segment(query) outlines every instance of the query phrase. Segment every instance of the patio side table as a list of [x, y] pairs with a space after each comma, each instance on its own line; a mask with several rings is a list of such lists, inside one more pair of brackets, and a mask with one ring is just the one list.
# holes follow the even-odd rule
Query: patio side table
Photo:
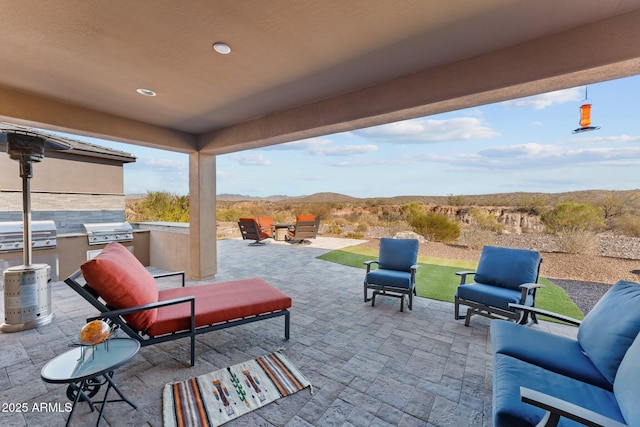
[[[125, 402], [137, 410], [137, 406], [124, 396], [113, 379], [115, 370], [130, 360], [138, 353], [140, 346], [138, 341], [127, 338], [115, 338], [94, 346], [78, 346], [56, 357], [47, 363], [41, 370], [41, 377], [43, 381], [50, 383], [68, 383], [67, 397], [74, 402], [66, 424], [68, 426], [72, 418], [77, 403], [82, 400], [88, 403], [93, 413], [96, 404], [91, 399], [98, 391], [101, 385], [107, 384], [107, 388], [102, 402], [96, 402], [101, 405], [96, 427], [100, 424], [105, 406], [109, 402]], [[108, 394], [112, 387], [121, 398], [114, 400], [108, 400]]]
[[274, 223], [275, 233], [274, 239], [278, 241], [285, 241], [288, 234], [289, 228], [294, 224], [288, 223]]

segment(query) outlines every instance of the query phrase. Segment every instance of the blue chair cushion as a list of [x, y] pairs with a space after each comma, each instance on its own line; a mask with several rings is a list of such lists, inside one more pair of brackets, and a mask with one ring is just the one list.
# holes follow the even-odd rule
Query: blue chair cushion
[[490, 325], [490, 333], [493, 352], [508, 355], [563, 375], [613, 391], [613, 385], [598, 370], [583, 352], [576, 339], [550, 333], [537, 329], [501, 320], [493, 320]]
[[393, 287], [397, 288], [412, 289], [411, 274], [403, 271], [378, 269], [367, 273], [365, 281], [368, 284]]
[[519, 290], [520, 285], [526, 283], [536, 283], [538, 277], [539, 267], [541, 260], [541, 256], [538, 252], [533, 250], [517, 249], [489, 246], [485, 246], [482, 251], [477, 270], [474, 278], [474, 282], [495, 286], [516, 290]]
[[605, 294], [585, 317], [578, 330], [578, 342], [585, 353], [604, 377], [613, 383], [619, 366], [625, 354], [640, 331], [640, 285], [632, 282], [618, 281]]
[[419, 247], [419, 243], [417, 239], [403, 239], [381, 238], [379, 248], [379, 257], [378, 262], [379, 268], [392, 270], [409, 271], [411, 266], [416, 265]]
[[638, 409], [638, 396], [640, 396], [640, 369], [637, 368], [640, 366], [640, 336], [635, 338], [633, 343], [626, 353], [619, 367], [614, 384], [614, 392], [621, 411], [628, 425], [633, 426], [640, 426], [640, 412]]
[[[456, 296], [462, 299], [472, 301], [487, 306], [494, 307], [510, 311], [515, 311], [509, 307], [509, 303], [520, 303], [520, 299], [522, 294], [520, 289], [516, 290], [490, 285], [475, 283], [463, 285], [458, 286]], [[528, 294], [524, 305], [533, 306], [533, 296]]]
[[[496, 353], [495, 358], [493, 377], [493, 411], [494, 427], [514, 427], [525, 426], [529, 427], [537, 424], [543, 417], [544, 411], [534, 406], [522, 402], [520, 398], [520, 385], [564, 400], [593, 411], [623, 423], [625, 422], [613, 392], [604, 389], [545, 369], [504, 354]], [[562, 417], [558, 426], [578, 426], [582, 425]]]

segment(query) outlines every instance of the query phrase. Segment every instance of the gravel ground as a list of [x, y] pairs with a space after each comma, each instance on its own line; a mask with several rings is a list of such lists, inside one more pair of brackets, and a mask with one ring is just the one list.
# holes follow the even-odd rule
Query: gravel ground
[[[640, 282], [640, 239], [609, 236], [601, 236], [598, 255], [578, 255], [558, 252], [552, 235], [507, 235], [499, 236], [495, 244], [499, 246], [540, 250], [543, 258], [540, 274], [563, 288], [580, 309], [586, 314], [614, 282], [621, 280]], [[480, 250], [475, 250], [460, 246], [431, 242], [420, 244], [420, 255], [426, 255], [445, 258], [477, 261], [480, 256]], [[372, 239], [362, 245], [378, 249], [378, 239]]]

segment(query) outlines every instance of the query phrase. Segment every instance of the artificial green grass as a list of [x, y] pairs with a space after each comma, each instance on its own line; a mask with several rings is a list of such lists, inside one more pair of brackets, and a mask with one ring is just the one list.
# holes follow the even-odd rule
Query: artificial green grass
[[[418, 261], [419, 267], [416, 277], [416, 292], [418, 296], [442, 301], [453, 302], [456, 289], [460, 282], [460, 277], [454, 273], [463, 270], [473, 270], [477, 269], [477, 263], [472, 261], [446, 259], [427, 256], [419, 256]], [[562, 289], [545, 278], [540, 278], [538, 282], [546, 286], [537, 290], [536, 307], [578, 319], [582, 319], [584, 315]], [[344, 265], [360, 268], [364, 268], [363, 261], [377, 259], [378, 253], [375, 249], [353, 246], [329, 252], [317, 257], [320, 259]]]

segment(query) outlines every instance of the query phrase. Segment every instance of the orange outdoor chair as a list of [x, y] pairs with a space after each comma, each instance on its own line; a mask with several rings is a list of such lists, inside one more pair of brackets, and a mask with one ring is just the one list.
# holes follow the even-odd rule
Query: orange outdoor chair
[[315, 239], [319, 230], [320, 217], [315, 215], [297, 215], [295, 224], [291, 228], [287, 237], [287, 241], [290, 243], [303, 244], [308, 244], [312, 243], [308, 239]]
[[257, 221], [260, 228], [260, 232], [268, 237], [272, 238], [274, 235], [275, 227], [273, 218], [269, 216], [264, 216], [259, 218], [258, 216]]
[[273, 237], [273, 220], [269, 217], [262, 217], [260, 218], [240, 218], [238, 223], [243, 240], [254, 240], [254, 242], [250, 244], [251, 246], [264, 245], [263, 240]]

